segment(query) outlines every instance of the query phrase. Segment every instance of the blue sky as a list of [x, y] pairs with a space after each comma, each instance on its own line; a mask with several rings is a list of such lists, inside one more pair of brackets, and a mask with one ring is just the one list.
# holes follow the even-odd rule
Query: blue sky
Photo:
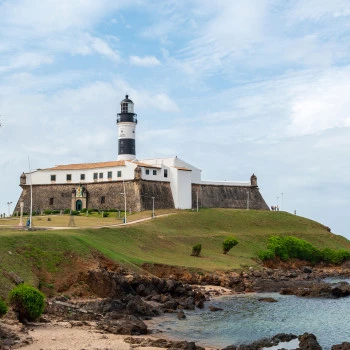
[[330, 227], [334, 233], [350, 236], [350, 226], [347, 216], [350, 205], [350, 172], [349, 159], [350, 137], [350, 3], [346, 0], [278, 0], [154, 1], [64, 0], [0, 0], [0, 146], [0, 212], [8, 212], [7, 202], [16, 203], [20, 194], [19, 177], [22, 171], [28, 171], [28, 155], [33, 169], [61, 164], [114, 160], [117, 156], [117, 131], [115, 121], [120, 101], [127, 92], [134, 102], [139, 121], [137, 128], [137, 158], [177, 156], [202, 169], [202, 178], [206, 180], [227, 180], [246, 181], [254, 171], [261, 191], [269, 206], [278, 204], [283, 209], [318, 221]]

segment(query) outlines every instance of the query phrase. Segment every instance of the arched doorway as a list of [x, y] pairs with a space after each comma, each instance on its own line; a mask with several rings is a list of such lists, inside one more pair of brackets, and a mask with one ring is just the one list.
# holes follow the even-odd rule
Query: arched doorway
[[81, 200], [77, 200], [76, 203], [76, 211], [81, 211], [82, 209], [82, 201]]

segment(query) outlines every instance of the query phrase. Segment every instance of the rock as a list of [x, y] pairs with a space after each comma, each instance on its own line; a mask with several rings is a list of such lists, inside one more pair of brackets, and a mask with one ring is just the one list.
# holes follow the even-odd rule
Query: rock
[[135, 338], [129, 337], [124, 339], [125, 342], [128, 343], [135, 345], [139, 348], [140, 347], [153, 347], [166, 348], [170, 350], [206, 350], [202, 347], [198, 346], [196, 346], [194, 342], [180, 341], [172, 341], [164, 339], [155, 339], [139, 338]]
[[12, 271], [8, 273], [9, 272], [4, 271], [3, 274], [8, 278], [16, 285], [18, 285], [24, 283], [24, 280], [22, 278]]
[[322, 350], [322, 348], [319, 344], [314, 334], [304, 333], [304, 334], [298, 337], [300, 343], [299, 344], [299, 349], [304, 350]]
[[162, 310], [176, 310], [179, 304], [176, 300], [171, 300], [165, 303], [161, 306]]
[[147, 334], [147, 328], [146, 324], [142, 321], [133, 316], [129, 315], [120, 315], [119, 319], [106, 319], [99, 321], [96, 328], [105, 331], [109, 333], [117, 334], [130, 335], [138, 335]]
[[282, 288], [279, 293], [282, 295], [293, 295], [294, 293], [292, 289], [290, 288]]
[[136, 316], [154, 316], [159, 315], [159, 311], [153, 308], [148, 304], [143, 301], [139, 296], [129, 296], [125, 298], [121, 301], [126, 301], [127, 299], [126, 312], [129, 314]]
[[194, 310], [195, 308], [194, 298], [193, 297], [189, 297], [185, 299], [180, 301], [179, 304], [185, 309], [190, 310]]
[[259, 298], [258, 301], [265, 302], [278, 302], [277, 300], [271, 297], [266, 297], [264, 298]]
[[250, 344], [230, 345], [221, 350], [259, 350], [262, 348], [266, 348], [277, 345], [281, 342], [288, 342], [292, 340], [297, 338], [297, 336], [293, 334], [289, 334], [281, 333], [276, 335], [271, 338], [265, 338], [255, 341]]
[[199, 309], [203, 309], [204, 307], [204, 302], [205, 301], [201, 300], [197, 302], [196, 305]]
[[210, 311], [214, 312], [218, 311], [222, 311], [224, 309], [213, 306], [209, 306]]
[[305, 266], [302, 268], [302, 272], [307, 273], [312, 273], [313, 271], [311, 267]]
[[177, 315], [177, 317], [179, 320], [186, 319], [186, 316], [183, 310], [180, 310]]
[[350, 342], [342, 342], [344, 343], [333, 345], [331, 349], [332, 350], [350, 350]]

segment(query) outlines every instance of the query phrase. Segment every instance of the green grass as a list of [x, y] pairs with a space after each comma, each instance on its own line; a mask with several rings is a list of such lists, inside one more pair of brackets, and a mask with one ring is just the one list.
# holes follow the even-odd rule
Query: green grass
[[[0, 269], [4, 272], [13, 271], [30, 284], [46, 283], [51, 284], [50, 280], [37, 281], [43, 275], [48, 274], [53, 278], [74, 263], [76, 256], [85, 259], [92, 259], [92, 251], [97, 250], [110, 259], [138, 269], [143, 262], [182, 266], [193, 269], [201, 269], [209, 271], [242, 269], [242, 267], [255, 265], [258, 251], [266, 248], [268, 238], [273, 235], [282, 235], [295, 236], [306, 240], [318, 248], [346, 249], [350, 251], [350, 242], [341, 236], [329, 233], [325, 227], [317, 222], [283, 212], [273, 212], [248, 210], [218, 209], [201, 209], [199, 213], [188, 211], [181, 211], [174, 215], [162, 217], [128, 226], [94, 229], [49, 230], [41, 231], [18, 231], [11, 229], [0, 229]], [[228, 236], [234, 236], [240, 242], [226, 255], [222, 254], [222, 242]], [[0, 294], [4, 295], [12, 285], [0, 272]], [[201, 258], [190, 256], [193, 245], [198, 243], [202, 244]]]

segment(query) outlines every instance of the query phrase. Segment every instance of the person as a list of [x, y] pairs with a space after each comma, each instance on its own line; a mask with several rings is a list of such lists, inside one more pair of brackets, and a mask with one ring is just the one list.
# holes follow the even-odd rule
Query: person
[[279, 210], [279, 208], [277, 204], [276, 209], [278, 212]]
[[272, 204], [271, 206], [271, 210], [274, 211], [275, 209], [275, 208]]

